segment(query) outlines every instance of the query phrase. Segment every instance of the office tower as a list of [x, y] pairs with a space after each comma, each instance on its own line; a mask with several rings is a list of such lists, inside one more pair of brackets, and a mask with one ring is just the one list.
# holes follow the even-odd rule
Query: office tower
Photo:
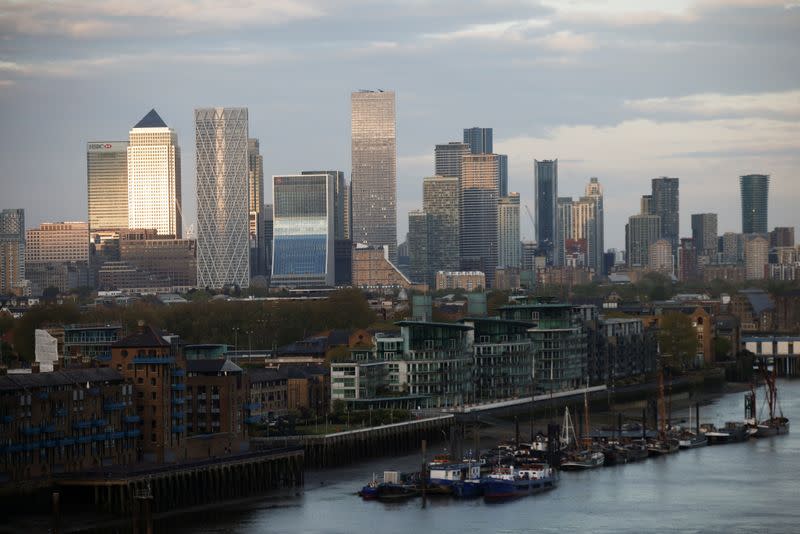
[[559, 238], [557, 227], [558, 170], [558, 159], [553, 160], [535, 160], [535, 192], [536, 214], [536, 238], [540, 248], [546, 254], [547, 262], [551, 265], [558, 261], [555, 253], [560, 247], [558, 242]]
[[660, 177], [652, 180], [652, 213], [661, 217], [661, 237], [668, 240], [672, 245], [674, 254], [676, 252], [679, 242], [679, 178]]
[[273, 230], [273, 251], [271, 281], [272, 285], [290, 287], [333, 286], [335, 282], [334, 215], [334, 178], [330, 173], [273, 176], [273, 195], [274, 207]]
[[8, 295], [17, 288], [21, 287], [25, 278], [25, 221], [23, 209], [3, 209], [0, 213], [0, 295]]
[[522, 241], [521, 246], [521, 268], [525, 271], [533, 271], [535, 267], [535, 259], [538, 248], [538, 244], [534, 241]]
[[435, 175], [438, 176], [461, 178], [462, 165], [463, 157], [471, 153], [470, 147], [467, 143], [455, 142], [451, 142], [446, 144], [437, 144], [435, 147]]
[[598, 178], [592, 177], [585, 189], [585, 196], [580, 199], [578, 207], [578, 216], [573, 218], [581, 222], [584, 236], [587, 241], [587, 260], [588, 266], [594, 268], [597, 274], [606, 274], [604, 258], [604, 213], [603, 190]]
[[659, 239], [651, 244], [649, 247], [648, 256], [648, 267], [652, 270], [671, 275], [673, 271], [673, 264], [671, 243], [664, 239]]
[[128, 228], [128, 143], [124, 141], [94, 141], [87, 143], [87, 179], [88, 201], [88, 215], [89, 233], [103, 229]]
[[180, 149], [177, 143], [177, 134], [168, 127], [153, 108], [149, 113], [138, 122], [129, 133], [129, 144], [127, 150], [128, 178], [128, 228], [155, 228], [159, 234], [182, 236], [181, 177]]
[[42, 223], [39, 228], [27, 229], [26, 234], [25, 263], [26, 278], [30, 281], [33, 295], [40, 295], [48, 287], [57, 287], [61, 292], [88, 285], [89, 234], [87, 222], [58, 222], [56, 223]]
[[460, 247], [461, 269], [467, 271], [483, 271], [490, 286], [494, 279], [494, 273], [497, 262], [497, 229], [499, 192], [497, 166], [497, 157], [493, 154], [482, 154], [464, 156], [462, 172], [460, 207], [461, 211], [460, 230]]
[[794, 227], [775, 227], [770, 233], [770, 248], [781, 247], [795, 247]]
[[653, 195], [642, 195], [640, 202], [640, 214], [654, 214], [653, 201]]
[[258, 139], [250, 138], [248, 141], [248, 173], [249, 195], [249, 212], [259, 212], [263, 209], [264, 203], [263, 170], [263, 157], [260, 153], [260, 144]]
[[650, 215], [640, 214], [629, 217], [629, 221], [626, 227], [626, 248], [628, 263], [628, 267], [643, 267], [647, 266], [649, 259], [649, 246], [660, 238], [661, 221], [659, 216], [655, 215]]
[[691, 214], [692, 238], [694, 248], [698, 256], [704, 256], [715, 259], [718, 248], [717, 223], [717, 213]]
[[685, 282], [694, 279], [698, 276], [698, 265], [696, 248], [692, 238], [681, 238], [678, 253], [677, 264], [678, 262], [678, 277], [680, 281]]
[[347, 188], [343, 171], [327, 170], [321, 171], [302, 171], [300, 175], [312, 175], [327, 174], [332, 177], [334, 185], [334, 235], [336, 240], [342, 240], [347, 239], [347, 229], [345, 223], [345, 214], [347, 210], [346, 204], [347, 200]]
[[200, 108], [195, 110], [198, 233], [197, 238], [197, 282], [199, 287], [221, 288], [228, 286], [249, 287], [250, 273], [249, 214], [250, 210], [248, 144], [248, 108]]
[[396, 144], [395, 94], [391, 91], [359, 91], [351, 94], [352, 209], [352, 241], [375, 246], [388, 245], [390, 260], [396, 261], [397, 232], [396, 227]]
[[273, 250], [274, 226], [274, 222], [273, 218], [274, 214], [273, 204], [265, 204], [262, 213], [264, 214], [263, 223], [263, 234], [264, 238], [263, 240], [265, 248], [264, 253], [266, 260], [264, 275], [269, 279], [271, 277]]
[[505, 268], [520, 269], [521, 264], [520, 221], [520, 197], [519, 193], [512, 192], [511, 195], [499, 197], [498, 214], [498, 266]]
[[767, 233], [768, 223], [768, 203], [769, 175], [745, 175], [740, 177], [741, 210], [742, 216], [742, 234], [758, 233], [763, 234]]
[[557, 239], [558, 248], [554, 252], [554, 265], [564, 265], [565, 261], [566, 247], [566, 242], [574, 240], [573, 225], [573, 201], [571, 197], [557, 197], [556, 217]]
[[460, 200], [460, 177], [435, 176], [423, 178], [423, 210], [428, 216], [431, 229], [428, 239], [428, 260], [431, 273], [439, 271], [457, 271], [460, 267], [459, 257], [460, 251], [460, 214], [459, 210]]
[[769, 244], [768, 240], [760, 236], [756, 236], [745, 240], [744, 251], [746, 270], [746, 278], [749, 280], [765, 279], [765, 267], [768, 263], [769, 249]]
[[499, 181], [500, 193], [501, 197], [508, 196], [508, 156], [503, 154], [498, 154], [498, 165]]
[[352, 182], [347, 182], [344, 187], [343, 217], [344, 239], [352, 241]]
[[409, 251], [409, 259], [410, 267], [409, 276], [413, 282], [432, 285], [428, 248], [429, 238], [429, 221], [428, 216], [423, 210], [411, 210], [408, 214], [408, 233], [407, 240]]
[[722, 263], [733, 264], [742, 262], [744, 258], [744, 244], [743, 235], [731, 232], [725, 232], [722, 237]]
[[493, 153], [493, 132], [492, 128], [471, 127], [473, 128], [465, 128], [463, 132], [464, 143], [469, 145], [471, 154], [489, 154]]

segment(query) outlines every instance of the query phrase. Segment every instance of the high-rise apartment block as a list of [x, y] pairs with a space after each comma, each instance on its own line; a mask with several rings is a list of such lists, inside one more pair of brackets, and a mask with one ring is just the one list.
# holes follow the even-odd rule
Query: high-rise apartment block
[[431, 230], [428, 235], [428, 259], [430, 272], [434, 273], [440, 270], [447, 271], [457, 271], [460, 267], [459, 255], [460, 251], [460, 215], [459, 210], [461, 193], [460, 188], [460, 177], [433, 176], [424, 178], [423, 183], [423, 211], [427, 214]]
[[770, 248], [781, 247], [795, 247], [795, 227], [775, 227], [770, 233]]
[[326, 174], [330, 175], [333, 180], [334, 188], [333, 194], [334, 206], [334, 235], [336, 240], [341, 240], [348, 239], [348, 229], [346, 223], [346, 218], [348, 195], [348, 188], [345, 181], [344, 172], [332, 170], [325, 170], [321, 171], [302, 171], [301, 175], [315, 175]]
[[535, 193], [536, 215], [536, 238], [540, 248], [545, 252], [549, 264], [558, 263], [557, 252], [561, 247], [557, 221], [558, 175], [558, 159], [554, 160], [535, 160]]
[[3, 209], [0, 213], [0, 295], [9, 294], [21, 287], [25, 278], [25, 221], [23, 209]]
[[508, 156], [503, 154], [497, 154], [498, 160], [498, 165], [500, 196], [508, 196]]
[[446, 144], [437, 144], [435, 147], [435, 175], [438, 176], [461, 178], [463, 157], [471, 153], [470, 145], [466, 143], [456, 142], [451, 142]]
[[273, 285], [291, 287], [332, 286], [335, 284], [334, 215], [334, 197], [335, 191], [334, 178], [330, 173], [273, 176], [273, 193], [274, 207], [272, 264], [271, 281]]
[[128, 227], [128, 142], [122, 141], [92, 141], [87, 144], [87, 179], [88, 201], [88, 221], [90, 233], [99, 230], [119, 229]]
[[473, 128], [465, 128], [463, 132], [464, 143], [469, 145], [471, 154], [489, 154], [493, 153], [493, 132], [492, 128], [471, 127]]
[[250, 210], [248, 144], [248, 110], [244, 108], [203, 108], [195, 111], [197, 193], [197, 214], [198, 220], [197, 251], [198, 283], [199, 287], [221, 288], [227, 285], [249, 288], [250, 275], [249, 214]]
[[660, 238], [661, 224], [660, 217], [656, 215], [642, 214], [629, 217], [629, 221], [626, 227], [626, 247], [628, 263], [628, 267], [637, 267], [641, 268], [647, 266], [649, 262], [649, 251], [650, 245], [654, 243]]
[[410, 269], [409, 276], [413, 282], [418, 283], [431, 285], [431, 273], [429, 259], [429, 231], [435, 232], [435, 228], [429, 228], [429, 219], [427, 213], [422, 210], [411, 210], [408, 214], [408, 234], [407, 241], [409, 249], [409, 253]]
[[260, 143], [258, 139], [250, 138], [248, 141], [248, 173], [249, 195], [249, 212], [261, 212], [264, 205], [263, 166], [263, 157], [260, 153]]
[[769, 251], [769, 241], [765, 238], [759, 235], [746, 240], [744, 247], [744, 252], [746, 268], [746, 278], [749, 280], [755, 280], [764, 279], [766, 275], [765, 268], [768, 263]]
[[740, 177], [741, 210], [742, 218], [742, 234], [752, 234], [754, 233], [765, 234], [768, 232], [768, 205], [769, 175], [746, 175]]
[[717, 223], [717, 213], [691, 214], [692, 238], [695, 250], [698, 256], [704, 256], [715, 259], [718, 248]]
[[520, 219], [520, 194], [513, 192], [507, 196], [503, 196], [499, 198], [498, 212], [498, 266], [504, 268], [519, 269], [521, 264]]
[[181, 180], [181, 169], [180, 152], [175, 131], [168, 127], [154, 109], [153, 109], [130, 130], [127, 152], [128, 180], [128, 228], [155, 228], [160, 234], [182, 237]]
[[353, 241], [374, 246], [388, 245], [391, 260], [396, 260], [397, 234], [396, 195], [396, 139], [395, 92], [380, 91], [359, 91], [351, 94], [352, 218]]
[[673, 249], [673, 253], [676, 253], [680, 238], [679, 227], [679, 178], [660, 177], [652, 180], [652, 213], [659, 216], [661, 220], [661, 237], [668, 240], [671, 244]]
[[597, 177], [591, 177], [585, 189], [585, 196], [579, 200], [578, 214], [574, 218], [581, 223], [587, 244], [587, 260], [588, 266], [594, 268], [596, 273], [605, 275], [604, 258], [604, 212], [603, 189]]
[[497, 156], [493, 154], [465, 155], [463, 162], [461, 185], [460, 255], [462, 270], [484, 272], [491, 287], [497, 262], [498, 245], [497, 240], [498, 203], [499, 191], [497, 165]]
[[722, 262], [728, 264], [734, 264], [742, 262], [744, 259], [744, 243], [743, 234], [739, 234], [731, 232], [727, 232], [722, 235], [722, 243], [721, 247], [722, 251]]
[[554, 252], [554, 263], [557, 265], [564, 265], [566, 254], [566, 243], [575, 239], [574, 233], [573, 216], [573, 201], [571, 197], [557, 197], [556, 217], [557, 239], [558, 247]]
[[669, 275], [673, 274], [673, 260], [671, 243], [664, 239], [659, 239], [650, 245], [648, 255], [648, 265], [649, 269]]

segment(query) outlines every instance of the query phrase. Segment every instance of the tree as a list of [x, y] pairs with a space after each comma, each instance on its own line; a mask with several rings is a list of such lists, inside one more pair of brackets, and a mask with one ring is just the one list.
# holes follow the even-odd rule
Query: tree
[[670, 312], [663, 315], [659, 323], [659, 335], [660, 353], [672, 367], [678, 367], [685, 370], [695, 357], [698, 345], [697, 336], [690, 317], [680, 312]]
[[714, 356], [716, 361], [720, 361], [729, 359], [732, 354], [731, 352], [732, 344], [729, 338], [722, 337], [715, 337], [713, 341]]

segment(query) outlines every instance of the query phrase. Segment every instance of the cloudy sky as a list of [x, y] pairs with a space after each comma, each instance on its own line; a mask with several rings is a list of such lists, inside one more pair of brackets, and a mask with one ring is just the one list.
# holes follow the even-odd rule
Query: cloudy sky
[[[750, 173], [771, 174], [769, 227], [800, 224], [800, 0], [372, 0], [156, 0], [52, 1], [0, 0], [0, 208], [24, 207], [29, 227], [44, 221], [86, 220], [86, 141], [127, 139], [128, 129], [153, 107], [178, 134], [183, 153], [184, 229], [196, 219], [193, 108], [211, 106], [248, 106], [251, 135], [260, 138], [267, 176], [307, 168], [350, 169], [349, 93], [360, 88], [394, 89], [397, 94], [399, 234], [405, 236], [408, 210], [420, 207], [422, 178], [433, 173], [433, 145], [459, 139], [464, 126], [494, 127], [495, 151], [509, 154], [510, 185], [533, 210], [533, 159], [559, 158], [559, 195], [579, 196], [590, 176], [598, 176], [606, 191], [606, 246], [622, 248], [626, 218], [638, 210], [638, 197], [649, 192], [651, 178], [664, 175], [680, 177], [681, 235], [690, 235], [690, 213], [718, 212], [720, 231], [741, 231], [737, 176]], [[522, 220], [523, 237], [533, 236], [530, 221]]]

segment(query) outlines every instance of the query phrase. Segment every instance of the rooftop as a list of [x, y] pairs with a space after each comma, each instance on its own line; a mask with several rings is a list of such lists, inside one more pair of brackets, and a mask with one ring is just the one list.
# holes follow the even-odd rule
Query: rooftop
[[198, 360], [187, 360], [187, 371], [191, 373], [204, 374], [235, 373], [242, 373], [243, 369], [228, 359], [200, 359]]
[[79, 368], [77, 369], [65, 369], [57, 371], [36, 373], [12, 374], [0, 376], [0, 391], [11, 391], [45, 387], [72, 385], [82, 385], [95, 382], [114, 382], [123, 380], [122, 375], [114, 369], [108, 368]]
[[134, 127], [134, 129], [141, 128], [166, 128], [167, 126], [163, 120], [158, 114], [155, 109], [151, 109]]
[[149, 326], [140, 327], [139, 331], [118, 341], [113, 344], [114, 347], [133, 348], [140, 347], [144, 347], [148, 348], [153, 347], [168, 347], [171, 345], [166, 341]]

